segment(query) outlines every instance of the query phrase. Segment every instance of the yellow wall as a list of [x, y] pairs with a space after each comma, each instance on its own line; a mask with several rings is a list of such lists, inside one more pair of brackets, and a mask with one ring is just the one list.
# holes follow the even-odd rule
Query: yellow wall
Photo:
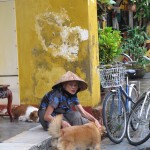
[[79, 97], [80, 101], [83, 106], [94, 106], [99, 102], [100, 98], [99, 80], [98, 73], [96, 68], [98, 64], [98, 56], [97, 33], [96, 0], [37, 0], [16, 0], [16, 9], [17, 31], [18, 45], [19, 61], [20, 91], [21, 103], [32, 104], [39, 104], [42, 97], [47, 91], [51, 90], [52, 85], [59, 79], [61, 75], [70, 70], [76, 73], [87, 82], [89, 86], [87, 90], [83, 92], [79, 93]]

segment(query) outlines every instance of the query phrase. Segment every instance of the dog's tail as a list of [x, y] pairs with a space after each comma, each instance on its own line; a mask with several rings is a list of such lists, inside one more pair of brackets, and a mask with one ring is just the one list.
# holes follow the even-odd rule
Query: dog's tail
[[61, 126], [62, 118], [62, 114], [60, 114], [55, 117], [54, 118], [51, 123], [50, 122], [49, 129], [48, 130], [50, 135], [54, 138], [56, 138], [60, 137], [61, 133]]

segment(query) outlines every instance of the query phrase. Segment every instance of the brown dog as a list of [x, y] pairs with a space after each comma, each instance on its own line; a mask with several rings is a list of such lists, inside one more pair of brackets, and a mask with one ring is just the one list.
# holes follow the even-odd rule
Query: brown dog
[[84, 150], [88, 148], [92, 148], [94, 150], [100, 150], [101, 135], [103, 134], [104, 130], [105, 130], [103, 126], [99, 129], [97, 127], [94, 122], [92, 122], [82, 125], [68, 127], [61, 129], [61, 127], [62, 115], [57, 115], [50, 124], [49, 129], [49, 133], [52, 137], [52, 140], [58, 138], [57, 145], [57, 149], [60, 150], [73, 150], [76, 148], [81, 149], [79, 150]]
[[30, 105], [22, 105], [12, 108], [12, 113], [14, 117], [14, 119], [18, 119], [20, 121], [26, 121], [31, 122], [35, 121], [33, 122], [37, 122], [39, 121], [38, 112], [38, 108], [35, 107]]

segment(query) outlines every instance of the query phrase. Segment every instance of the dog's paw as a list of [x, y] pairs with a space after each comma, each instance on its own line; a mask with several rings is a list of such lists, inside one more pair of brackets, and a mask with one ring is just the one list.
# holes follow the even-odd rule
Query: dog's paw
[[34, 121], [29, 119], [25, 121], [28, 122], [30, 123]]
[[24, 121], [24, 123], [27, 119], [23, 116], [19, 116], [18, 120], [20, 121]]

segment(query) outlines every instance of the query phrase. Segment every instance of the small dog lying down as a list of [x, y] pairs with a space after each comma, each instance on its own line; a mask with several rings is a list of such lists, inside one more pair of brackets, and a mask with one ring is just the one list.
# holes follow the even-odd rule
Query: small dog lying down
[[[48, 131], [51, 136], [52, 136], [52, 146], [56, 146], [58, 150], [74, 150], [77, 148], [81, 150], [86, 150], [87, 148], [91, 148], [91, 150], [100, 150], [101, 135], [103, 134], [105, 129], [103, 126], [99, 129], [97, 127], [94, 122], [92, 122], [82, 125], [74, 126], [63, 128], [61, 130], [61, 127], [62, 115], [57, 115], [50, 124]], [[56, 141], [57, 139], [57, 143]]]
[[14, 119], [18, 119], [20, 121], [34, 122], [38, 122], [39, 121], [38, 112], [38, 108], [37, 108], [33, 106], [27, 105], [22, 105], [12, 108], [12, 112]]

